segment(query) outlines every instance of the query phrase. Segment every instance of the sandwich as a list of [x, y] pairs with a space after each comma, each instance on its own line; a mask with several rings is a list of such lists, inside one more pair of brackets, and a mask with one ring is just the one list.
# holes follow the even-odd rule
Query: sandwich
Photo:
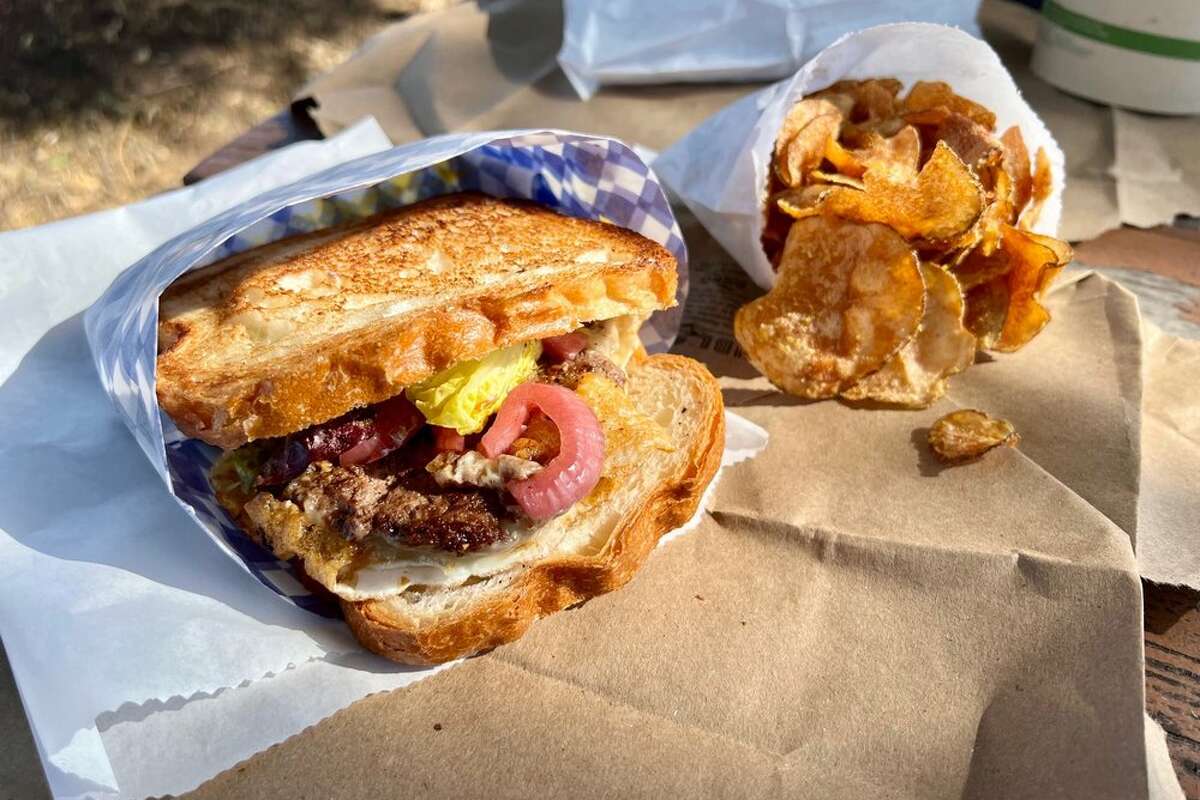
[[218, 500], [251, 538], [301, 569], [306, 581], [335, 598], [362, 645], [399, 663], [432, 664], [482, 652], [520, 637], [534, 620], [619, 587], [631, 579], [662, 535], [692, 517], [720, 462], [724, 436], [722, 399], [714, 378], [696, 361], [673, 355], [646, 355], [637, 332], [651, 312], [674, 305], [677, 279], [675, 258], [662, 246], [619, 226], [569, 217], [535, 204], [466, 193], [435, 198], [359, 222], [275, 242], [184, 274], [160, 296], [156, 382], [159, 404], [183, 433], [223, 449], [209, 477]]

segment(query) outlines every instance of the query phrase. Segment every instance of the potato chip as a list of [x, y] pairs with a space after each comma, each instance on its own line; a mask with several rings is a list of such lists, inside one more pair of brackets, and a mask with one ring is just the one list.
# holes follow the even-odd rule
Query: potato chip
[[995, 131], [995, 115], [985, 107], [973, 101], [955, 94], [948, 83], [938, 81], [917, 81], [899, 105], [900, 114], [905, 117], [940, 108], [965, 116], [984, 127], [989, 131]]
[[941, 106], [916, 111], [903, 112], [902, 120], [906, 123], [919, 128], [926, 132], [926, 138], [932, 142], [937, 139], [933, 132], [953, 113], [948, 108]]
[[957, 464], [976, 459], [998, 446], [1004, 445], [1015, 447], [1021, 440], [1011, 423], [1006, 420], [991, 417], [984, 412], [974, 409], [962, 409], [948, 414], [935, 421], [928, 433], [928, 441], [935, 456], [944, 463]]
[[981, 216], [978, 228], [977, 248], [985, 255], [991, 255], [998, 247], [1004, 227], [1010, 225], [1014, 217], [1012, 203], [1013, 190], [1010, 176], [1003, 168], [999, 151], [996, 151], [996, 158], [982, 169], [989, 177], [988, 205]]
[[842, 146], [837, 139], [830, 139], [826, 144], [826, 149], [824, 155], [825, 159], [830, 162], [839, 173], [851, 177], [860, 178], [865, 171], [866, 167], [858, 158], [854, 151], [849, 150]]
[[1050, 320], [1050, 314], [1040, 302], [1046, 291], [1072, 257], [1071, 248], [1064, 242], [1007, 225], [1003, 229], [1001, 248], [995, 252], [990, 268], [997, 269], [1002, 261], [1008, 267], [998, 276], [974, 286], [967, 293], [967, 326], [978, 339], [981, 347], [1006, 352], [1018, 350], [1035, 337]]
[[846, 149], [838, 140], [830, 140], [826, 146], [825, 157], [840, 174], [859, 179], [870, 166], [879, 174], [889, 176], [892, 181], [906, 181], [916, 176], [920, 162], [921, 142], [917, 130], [911, 126], [905, 126], [893, 136], [886, 137], [875, 131], [870, 131], [863, 136], [857, 149]]
[[823, 158], [826, 142], [836, 137], [842, 121], [842, 113], [829, 101], [817, 98], [807, 98], [795, 104], [787, 115], [776, 142], [774, 158], [775, 171], [781, 181], [790, 188], [803, 185], [805, 173], [820, 165]]
[[821, 204], [832, 189], [829, 185], [812, 184], [798, 189], [791, 189], [780, 193], [773, 198], [774, 205], [785, 214], [794, 219], [800, 219], [821, 213]]
[[793, 395], [815, 399], [831, 397], [882, 365], [915, 335], [924, 311], [924, 283], [916, 257], [904, 238], [883, 225], [846, 222], [822, 215], [798, 220], [792, 225], [781, 260], [778, 281], [769, 293], [741, 307], [734, 318], [734, 334], [752, 363], [775, 384]]
[[957, 237], [942, 241], [932, 240], [917, 241], [916, 245], [922, 258], [946, 266], [956, 265], [982, 244], [987, 252], [994, 250], [999, 238], [999, 225], [1011, 221], [1010, 190], [1008, 177], [1002, 171], [1000, 150], [996, 150], [977, 170], [972, 170], [983, 190], [983, 208], [974, 225]]
[[837, 115], [841, 114], [837, 107], [828, 101], [820, 98], [810, 97], [801, 100], [794, 104], [785, 117], [778, 133], [774, 149], [774, 156], [777, 161], [781, 158], [789, 142], [805, 127], [814, 119], [820, 116], [832, 114]]
[[[998, 167], [1001, 160], [1001, 144], [988, 129], [963, 114], [949, 112], [932, 131], [933, 138], [937, 141], [944, 141], [962, 161], [974, 170], [982, 182], [988, 167], [988, 162], [994, 159]], [[985, 188], [990, 188], [985, 182]]]
[[1005, 226], [1002, 248], [1009, 253], [1013, 267], [1007, 277], [1009, 296], [1008, 309], [1002, 332], [993, 349], [1005, 352], [1012, 352], [1022, 347], [1038, 334], [1050, 320], [1050, 314], [1040, 302], [1045, 293], [1073, 256], [1071, 249], [1064, 241]]
[[1001, 335], [1007, 315], [1010, 295], [1005, 272], [1000, 277], [981, 283], [966, 291], [965, 296], [966, 301], [965, 326], [976, 338], [979, 349], [992, 350]]
[[837, 172], [827, 172], [820, 170], [812, 170], [808, 176], [811, 181], [815, 182], [813, 186], [805, 187], [806, 188], [814, 188], [815, 184], [820, 183], [845, 186], [861, 191], [865, 188], [863, 182], [857, 178], [841, 174]]
[[845, 187], [833, 187], [821, 205], [829, 212], [848, 219], [864, 222], [878, 222], [890, 226], [906, 238], [939, 241], [949, 241], [961, 236], [975, 224], [983, 211], [984, 197], [982, 187], [969, 169], [946, 144], [939, 143], [930, 159], [912, 181], [894, 182], [870, 169], [864, 175], [865, 191], [859, 191]]
[[848, 80], [839, 81], [825, 89], [814, 93], [814, 97], [827, 98], [844, 108], [844, 100], [833, 101], [833, 98], [849, 98], [851, 102], [850, 108], [846, 115], [849, 122], [856, 123], [889, 119], [896, 116], [896, 96], [902, 87], [900, 81], [890, 78], [881, 78], [858, 81]]
[[893, 136], [885, 137], [877, 133], [873, 133], [867, 136], [862, 147], [853, 151], [854, 156], [864, 165], [865, 171], [871, 171], [875, 176], [896, 183], [908, 182], [916, 178], [919, 172], [921, 144], [918, 132], [913, 126], [906, 126]]
[[974, 362], [976, 347], [975, 337], [964, 328], [964, 299], [958, 283], [950, 273], [935, 265], [921, 264], [925, 285], [925, 309], [918, 333], [879, 370], [866, 376], [842, 393], [842, 397], [852, 400], [870, 400], [913, 408], [927, 407], [945, 394], [948, 377], [964, 370]]
[[844, 123], [841, 131], [840, 140], [845, 146], [856, 149], [868, 146], [870, 140], [873, 135], [877, 135], [887, 138], [894, 136], [907, 125], [901, 117], [888, 117], [882, 119], [866, 121], [862, 123]]
[[855, 99], [851, 95], [829, 89], [826, 89], [809, 96], [811, 97], [827, 101], [834, 105], [842, 115], [844, 119], [848, 119], [853, 111], [855, 104]]
[[1030, 204], [1025, 209], [1020, 218], [1019, 227], [1025, 230], [1032, 230], [1036, 225], [1042, 210], [1052, 191], [1052, 183], [1051, 168], [1048, 156], [1043, 148], [1038, 148], [1035, 159], [1035, 166], [1032, 177], [1031, 194]]
[[[1030, 200], [1032, 192], [1031, 164], [1029, 154], [1022, 135], [1018, 126], [1012, 126], [1001, 135], [1000, 140], [1003, 150], [1003, 166], [1012, 183], [1012, 213], [1018, 217]], [[1005, 222], [1015, 223], [1015, 219], [1010, 219]], [[1048, 173], [1048, 161], [1046, 167]]]
[[1002, 251], [996, 251], [987, 255], [978, 247], [968, 250], [963, 258], [951, 266], [950, 270], [957, 279], [964, 292], [1008, 274], [1011, 268], [1009, 255]]

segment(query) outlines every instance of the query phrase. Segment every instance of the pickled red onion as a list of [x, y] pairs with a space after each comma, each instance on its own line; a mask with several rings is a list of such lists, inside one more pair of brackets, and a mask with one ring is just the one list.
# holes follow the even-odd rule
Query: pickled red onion
[[576, 355], [588, 346], [588, 339], [586, 335], [577, 332], [541, 339], [542, 353], [550, 360], [556, 362], [564, 361]]
[[589, 494], [599, 481], [604, 457], [604, 436], [594, 412], [575, 392], [557, 385], [526, 382], [513, 390], [503, 403], [492, 425], [480, 441], [480, 450], [492, 459], [508, 450], [519, 435], [533, 410], [540, 409], [558, 428], [560, 439], [559, 453], [540, 471], [528, 479], [508, 482], [506, 488], [528, 517], [538, 521], [552, 518]]

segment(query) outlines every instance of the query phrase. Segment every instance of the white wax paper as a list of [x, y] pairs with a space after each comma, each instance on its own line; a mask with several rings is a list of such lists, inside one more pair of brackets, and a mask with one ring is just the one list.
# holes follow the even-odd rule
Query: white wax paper
[[804, 96], [842, 79], [895, 77], [908, 86], [919, 80], [947, 81], [957, 93], [988, 106], [996, 115], [998, 132], [1018, 124], [1032, 156], [1040, 147], [1045, 149], [1052, 167], [1053, 191], [1034, 230], [1054, 235], [1062, 212], [1062, 194], [1065, 171], [1063, 153], [1039, 117], [1027, 103], [992, 48], [961, 30], [933, 24], [906, 23], [878, 26], [847, 35], [812, 59], [794, 76], [736, 102], [706, 120], [654, 161], [655, 170], [760, 287], [770, 288], [775, 276], [760, 244], [765, 215], [766, 188], [774, 142], [787, 111]]
[[714, 81], [752, 81], [784, 77], [846, 32], [875, 24], [905, 21], [933, 22], [959, 26], [976, 34], [977, 0], [677, 0], [640, 1], [626, 0], [565, 0], [563, 45], [558, 56], [559, 64], [581, 98], [588, 99], [603, 85]]

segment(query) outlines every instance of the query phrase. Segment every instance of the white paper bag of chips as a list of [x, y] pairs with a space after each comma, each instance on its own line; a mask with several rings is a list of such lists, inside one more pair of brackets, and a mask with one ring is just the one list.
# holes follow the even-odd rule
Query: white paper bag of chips
[[657, 0], [648, 3], [625, 0], [565, 0], [563, 44], [558, 56], [559, 64], [581, 98], [590, 98], [601, 85], [712, 81], [753, 81], [779, 78], [794, 72], [800, 65], [848, 31], [870, 25], [902, 21], [934, 22], [959, 26], [974, 32], [979, 0]]
[[997, 133], [1018, 125], [1031, 156], [1043, 149], [1050, 165], [1051, 191], [1032, 230], [1054, 235], [1061, 215], [1064, 168], [1064, 155], [1046, 127], [1026, 101], [994, 51], [986, 43], [958, 29], [925, 23], [905, 23], [879, 26], [846, 35], [812, 59], [792, 77], [745, 98], [716, 113], [654, 161], [655, 171], [762, 288], [773, 286], [776, 274], [762, 246], [770, 172], [775, 142], [788, 111], [801, 99], [840, 80], [895, 78], [903, 84], [901, 95], [917, 81], [945, 81], [958, 94], [990, 109], [995, 115]]

